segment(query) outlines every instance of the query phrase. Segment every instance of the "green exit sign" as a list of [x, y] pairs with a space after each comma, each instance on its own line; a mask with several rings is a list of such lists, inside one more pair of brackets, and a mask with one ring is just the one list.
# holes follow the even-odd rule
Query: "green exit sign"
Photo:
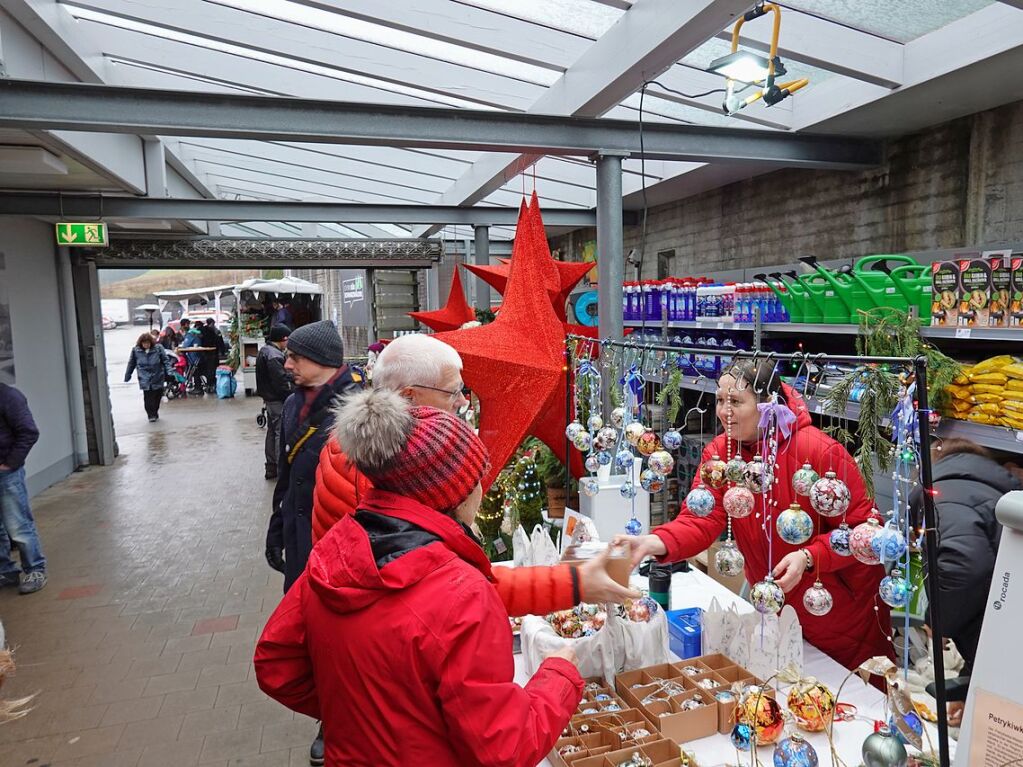
[[58, 245], [65, 246], [104, 247], [108, 245], [108, 233], [106, 223], [99, 222], [95, 223], [56, 223], [56, 239]]

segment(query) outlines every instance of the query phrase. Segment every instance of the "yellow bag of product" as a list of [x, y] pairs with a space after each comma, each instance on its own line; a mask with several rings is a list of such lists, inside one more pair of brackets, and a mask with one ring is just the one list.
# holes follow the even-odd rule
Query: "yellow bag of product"
[[985, 404], [990, 403], [1000, 403], [1004, 400], [1001, 394], [977, 394], [973, 397], [977, 403]]
[[968, 400], [972, 399], [973, 393], [972, 388], [967, 386], [959, 386], [951, 385], [947, 387], [947, 389], [953, 398], [960, 400]]
[[[1000, 355], [979, 362], [972, 367], [969, 374], [978, 374], [997, 371], [1005, 373], [1005, 371], [1001, 369], [1014, 363], [1014, 358], [1009, 355]], [[1019, 377], [1023, 378], [1023, 369], [1021, 369], [1021, 374]]]
[[[951, 402], [951, 410], [955, 412], [968, 412], [976, 403], [972, 400], [965, 400], [953, 399]], [[1019, 403], [1023, 406], [1023, 401]], [[987, 396], [995, 396], [993, 395], [984, 395]]]
[[1006, 388], [1009, 390], [1019, 391], [1023, 391], [1023, 380], [1009, 379], [1006, 384]]
[[956, 385], [968, 385], [970, 382], [969, 374], [965, 373], [958, 375], [953, 379], [952, 383]]
[[967, 417], [968, 421], [985, 424], [992, 424], [997, 423], [998, 420], [996, 416], [984, 413], [970, 413]]
[[1019, 363], [1015, 363], [1004, 366], [999, 370], [1001, 372], [1010, 378], [1017, 379], [1023, 379], [1023, 364]]
[[1023, 391], [1010, 389], [1004, 389], [1001, 394], [1004, 400], [1023, 401]]
[[975, 373], [969, 376], [971, 383], [976, 384], [993, 384], [1004, 385], [1009, 379], [1004, 373], [996, 372], [988, 373]]
[[989, 404], [981, 404], [973, 407], [970, 412], [972, 414], [982, 413], [986, 414], [997, 415], [1001, 412], [1000, 406], [996, 404], [991, 403]]
[[974, 384], [970, 387], [974, 394], [1000, 394], [1005, 391], [1005, 387], [1001, 385], [989, 384]]
[[1019, 418], [1015, 418], [1007, 416], [1003, 416], [999, 420], [1002, 425], [1021, 431], [1023, 431], [1023, 414], [1021, 414]]
[[1015, 412], [1023, 414], [1023, 401], [1008, 399], [1002, 401], [1002, 408], [1007, 412]]

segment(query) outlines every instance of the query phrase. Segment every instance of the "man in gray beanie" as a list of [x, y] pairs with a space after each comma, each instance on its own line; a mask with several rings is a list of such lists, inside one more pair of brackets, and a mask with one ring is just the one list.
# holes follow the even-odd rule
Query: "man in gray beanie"
[[[320, 452], [332, 432], [335, 401], [362, 388], [362, 378], [343, 363], [343, 343], [335, 325], [329, 321], [319, 321], [297, 328], [288, 336], [285, 367], [296, 388], [285, 402], [281, 418], [280, 449], [277, 464], [278, 472], [266, 542], [266, 558], [270, 567], [285, 574], [284, 591], [288, 591], [304, 570], [312, 547], [312, 528], [313, 494]], [[322, 728], [310, 751], [311, 764], [323, 764]]]

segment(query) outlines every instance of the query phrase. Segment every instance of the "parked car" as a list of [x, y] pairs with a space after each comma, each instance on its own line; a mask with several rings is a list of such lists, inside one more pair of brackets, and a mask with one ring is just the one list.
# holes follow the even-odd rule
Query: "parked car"
[[117, 327], [117, 323], [113, 320], [107, 316], [102, 316], [101, 319], [102, 329], [105, 330], [115, 329]]

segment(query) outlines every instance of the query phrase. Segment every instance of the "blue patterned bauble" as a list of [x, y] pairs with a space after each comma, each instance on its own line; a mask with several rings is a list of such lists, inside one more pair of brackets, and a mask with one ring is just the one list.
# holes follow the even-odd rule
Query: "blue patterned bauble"
[[628, 469], [633, 466], [634, 457], [633, 453], [628, 449], [623, 448], [616, 453], [615, 458], [615, 466], [620, 469]]
[[637, 536], [642, 533], [642, 525], [640, 521], [634, 517], [631, 517], [625, 525], [625, 530], [628, 535]]
[[793, 734], [779, 742], [775, 748], [773, 759], [775, 767], [818, 767], [818, 757], [814, 748], [798, 732]]
[[572, 441], [574, 445], [579, 451], [583, 452], [590, 451], [592, 444], [592, 439], [590, 433], [584, 430], [577, 433]]
[[662, 435], [661, 440], [663, 447], [668, 450], [677, 450], [682, 446], [683, 438], [680, 432], [675, 429], [670, 429]]
[[606, 451], [600, 451], [595, 454], [597, 458], [599, 465], [604, 466], [609, 465], [613, 461], [613, 457], [610, 452]]
[[662, 475], [650, 469], [644, 469], [640, 475], [640, 485], [645, 492], [652, 493], [657, 493], [664, 489], [665, 481]]
[[870, 544], [875, 553], [882, 562], [887, 561], [891, 562], [900, 560], [906, 554], [907, 546], [905, 536], [896, 526], [889, 522], [871, 539]]
[[911, 593], [911, 587], [909, 583], [903, 576], [900, 568], [894, 568], [889, 575], [882, 579], [879, 588], [879, 594], [885, 603], [894, 608], [903, 608], [908, 604]]
[[580, 491], [588, 497], [593, 497], [597, 495], [600, 489], [598, 480], [594, 477], [583, 477], [579, 483]]
[[626, 499], [633, 499], [637, 492], [635, 485], [630, 480], [626, 480], [621, 486], [619, 490], [622, 497]]
[[588, 455], [584, 463], [585, 469], [589, 472], [596, 472], [600, 466], [600, 464], [596, 453]]
[[570, 441], [574, 441], [576, 435], [583, 431], [585, 427], [577, 420], [570, 423], [566, 428], [565, 434], [567, 439]]
[[598, 415], [594, 414], [589, 417], [587, 423], [589, 430], [594, 433], [600, 430], [604, 424], [603, 419]]
[[750, 751], [753, 736], [753, 731], [751, 725], [744, 723], [738, 723], [733, 728], [730, 737], [731, 742], [736, 749], [742, 751]]
[[715, 497], [711, 492], [701, 485], [691, 490], [685, 500], [685, 504], [688, 510], [693, 514], [700, 517], [706, 517], [713, 511], [715, 504]]
[[801, 545], [812, 537], [814, 528], [812, 518], [797, 504], [793, 503], [790, 507], [779, 514], [776, 521], [776, 529], [781, 539], [792, 545]]
[[893, 713], [889, 720], [888, 724], [889, 728], [898, 740], [905, 745], [910, 745], [909, 741], [902, 733], [902, 729], [899, 724], [903, 724], [918, 738], [922, 738], [923, 734], [923, 724], [918, 715], [913, 712], [909, 712], [903, 715]]
[[850, 542], [851, 528], [843, 521], [840, 526], [832, 531], [829, 536], [829, 542], [832, 549], [835, 553], [841, 556], [852, 556]]

